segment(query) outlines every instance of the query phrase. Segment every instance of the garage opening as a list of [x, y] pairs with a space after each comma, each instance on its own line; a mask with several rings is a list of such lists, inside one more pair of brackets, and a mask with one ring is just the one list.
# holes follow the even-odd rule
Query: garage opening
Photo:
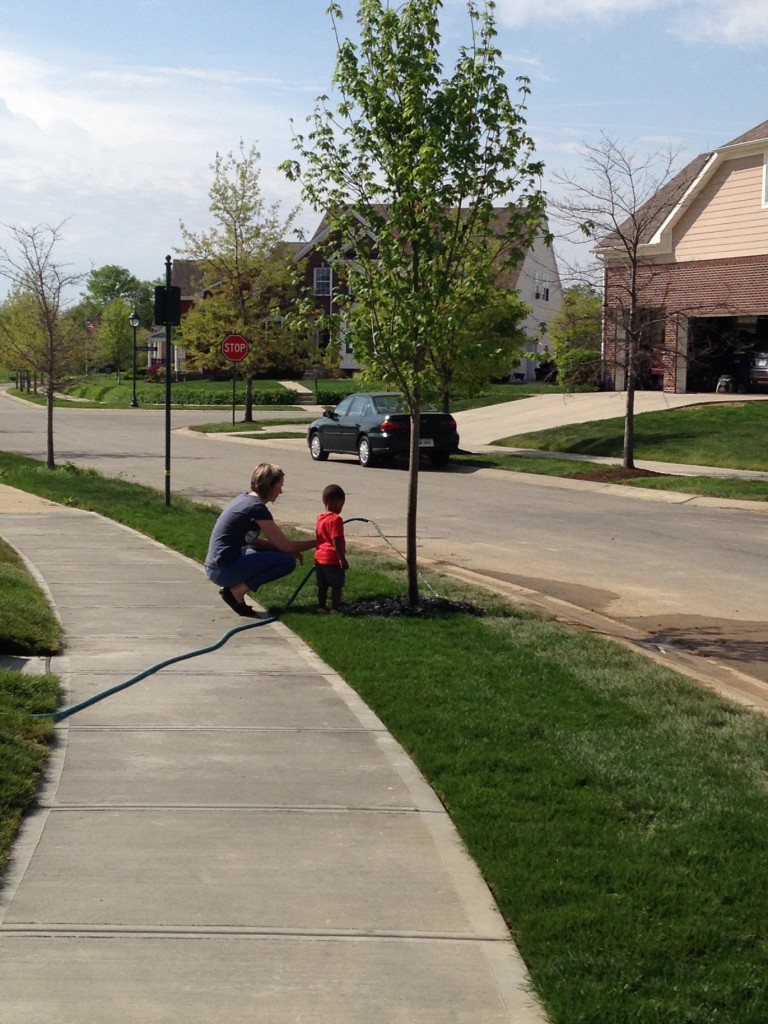
[[755, 316], [693, 318], [689, 319], [687, 386], [688, 392], [715, 392], [721, 377], [731, 377], [732, 390], [743, 393], [768, 389], [768, 316]]

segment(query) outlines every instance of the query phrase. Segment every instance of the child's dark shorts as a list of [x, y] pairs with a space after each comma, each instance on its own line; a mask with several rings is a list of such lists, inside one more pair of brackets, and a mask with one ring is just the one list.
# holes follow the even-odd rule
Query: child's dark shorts
[[318, 582], [332, 589], [342, 589], [345, 584], [345, 570], [339, 566], [323, 564], [316, 564], [315, 566]]

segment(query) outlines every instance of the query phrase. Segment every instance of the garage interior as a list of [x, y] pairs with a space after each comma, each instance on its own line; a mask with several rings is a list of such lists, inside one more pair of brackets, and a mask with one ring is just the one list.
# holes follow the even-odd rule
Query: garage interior
[[[768, 315], [744, 315], [690, 318], [688, 328], [687, 392], [691, 393], [727, 390], [739, 393], [758, 392], [768, 390]], [[721, 378], [730, 378], [730, 383], [717, 385]], [[761, 353], [765, 362], [760, 366]]]

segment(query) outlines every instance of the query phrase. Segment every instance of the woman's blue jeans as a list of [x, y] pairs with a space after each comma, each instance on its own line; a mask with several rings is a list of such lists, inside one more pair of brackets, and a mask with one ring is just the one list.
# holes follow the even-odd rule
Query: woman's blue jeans
[[252, 592], [262, 585], [290, 574], [298, 562], [293, 555], [279, 551], [259, 550], [250, 549], [230, 564], [222, 568], [205, 566], [205, 570], [210, 580], [220, 587], [230, 588], [244, 583]]

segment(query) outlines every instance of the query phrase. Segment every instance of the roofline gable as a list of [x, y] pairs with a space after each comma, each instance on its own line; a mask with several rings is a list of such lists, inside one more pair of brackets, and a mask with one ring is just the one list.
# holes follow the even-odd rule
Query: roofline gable
[[[650, 237], [640, 242], [638, 252], [643, 255], [666, 254], [672, 252], [672, 230], [684, 212], [703, 189], [718, 168], [728, 161], [744, 157], [768, 152], [768, 121], [765, 121], [727, 143], [710, 152], [700, 154], [691, 161], [646, 203], [652, 203], [660, 197], [667, 188], [674, 187], [675, 182], [690, 176], [691, 180], [683, 190], [681, 195], [653, 231]], [[622, 253], [621, 247], [609, 243], [596, 245], [592, 251], [600, 258], [605, 259]], [[605, 239], [610, 239], [616, 235], [615, 231], [609, 233]]]

